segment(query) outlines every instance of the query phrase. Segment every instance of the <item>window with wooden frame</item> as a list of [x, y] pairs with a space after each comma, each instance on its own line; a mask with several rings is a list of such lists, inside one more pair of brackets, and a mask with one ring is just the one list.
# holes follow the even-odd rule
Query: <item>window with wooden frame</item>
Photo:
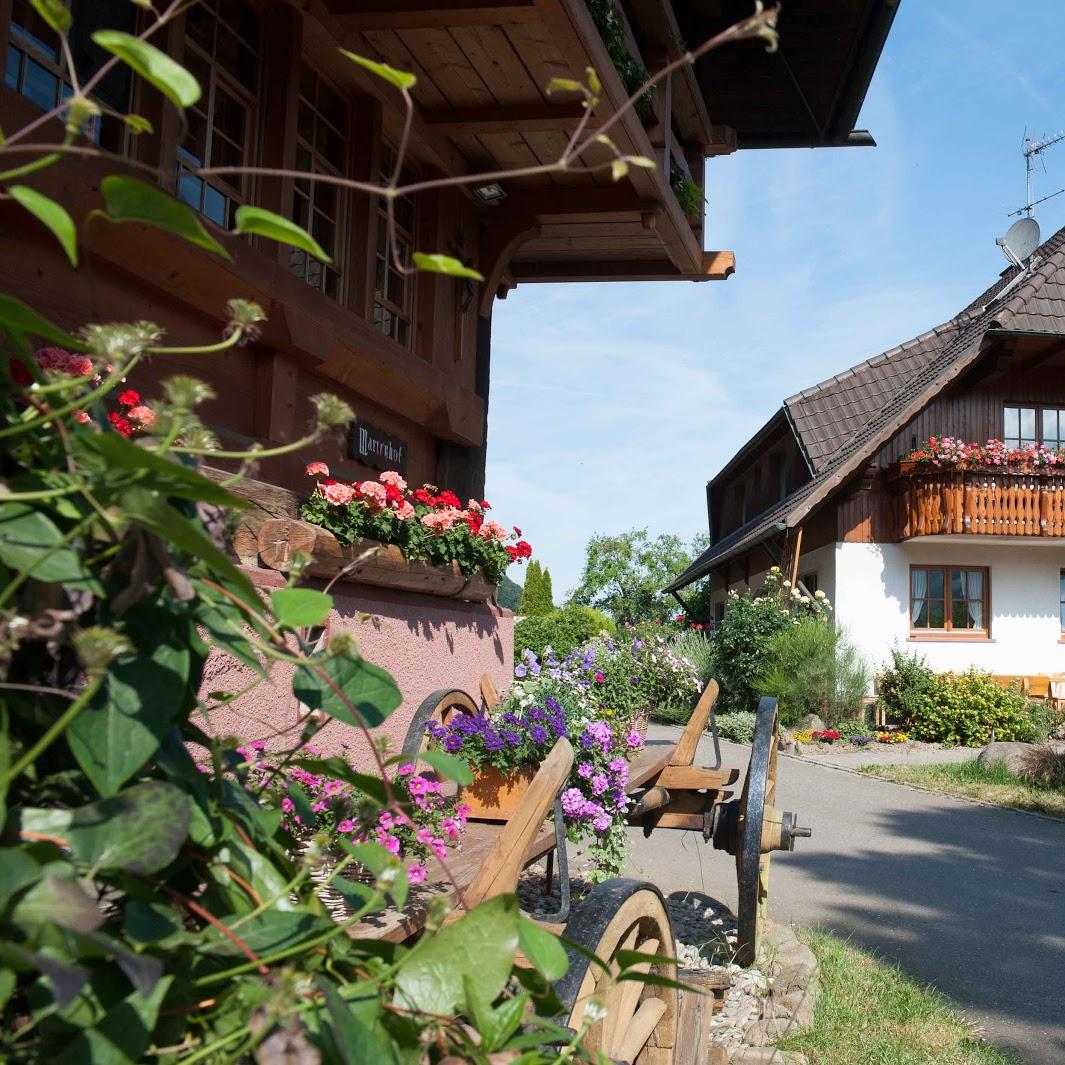
[[1024, 447], [1035, 444], [1043, 444], [1050, 448], [1059, 449], [1065, 448], [1065, 408], [1041, 406], [1003, 405], [1003, 441], [1007, 447]]
[[230, 227], [236, 207], [248, 198], [249, 178], [239, 175], [200, 177], [192, 172], [198, 168], [253, 165], [255, 159], [253, 119], [259, 80], [260, 19], [255, 9], [241, 0], [203, 0], [187, 9], [183, 64], [197, 79], [203, 92], [196, 104], [186, 109], [187, 129], [177, 151], [177, 191], [180, 198], [219, 226]]
[[[390, 246], [386, 199], [379, 196], [377, 212], [377, 235], [374, 288], [373, 323], [376, 328], [407, 349], [413, 349], [416, 274], [407, 274], [396, 268], [395, 256]], [[400, 264], [405, 267], [411, 263], [416, 239], [416, 216], [414, 202], [406, 197], [396, 197], [393, 201], [395, 249]], [[380, 178], [384, 182], [390, 181], [395, 164], [395, 151], [385, 146], [381, 154]]]
[[[299, 249], [290, 249], [288, 266], [297, 276], [334, 299], [343, 302], [348, 191], [336, 185], [299, 177], [294, 183], [293, 220], [311, 233], [332, 260], [330, 265]], [[346, 165], [349, 114], [346, 100], [332, 85], [307, 64], [301, 64], [297, 132], [297, 169], [305, 173], [322, 173], [343, 177]]]
[[[45, 110], [51, 110], [73, 94], [68, 71], [59, 50], [59, 37], [36, 12], [27, 0], [13, 0], [4, 78], [5, 86], [21, 94]], [[136, 32], [136, 8], [127, 3], [76, 1], [71, 5], [72, 19], [69, 40], [72, 60], [79, 79], [88, 79], [109, 55], [91, 41], [91, 33], [103, 28]], [[128, 138], [123, 116], [129, 111], [132, 86], [132, 72], [128, 66], [118, 63], [98, 84], [91, 98], [101, 106], [101, 114], [91, 120], [85, 130], [86, 135], [106, 150], [118, 153], [126, 152]]]
[[990, 629], [990, 570], [986, 567], [947, 566], [910, 566], [910, 624], [912, 636], [924, 636], [950, 634], [961, 637], [988, 636]]

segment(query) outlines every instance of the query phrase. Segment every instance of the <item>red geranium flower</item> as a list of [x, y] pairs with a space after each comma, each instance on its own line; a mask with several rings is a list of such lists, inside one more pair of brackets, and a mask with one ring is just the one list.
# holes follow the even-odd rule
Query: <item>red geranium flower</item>
[[418, 502], [428, 506], [434, 506], [435, 502], [435, 497], [430, 491], [423, 487], [415, 490], [413, 494], [414, 499]]
[[461, 503], [458, 497], [452, 491], [445, 490], [435, 497], [432, 505], [437, 508], [452, 507], [457, 509], [461, 509]]
[[111, 412], [108, 417], [110, 422], [117, 432], [126, 437], [130, 437], [133, 431], [133, 427], [129, 420], [117, 412]]
[[119, 394], [118, 399], [119, 404], [126, 407], [134, 407], [141, 405], [141, 397], [136, 390], [128, 389]]
[[10, 360], [11, 375], [13, 382], [20, 386], [28, 386], [32, 384], [33, 379], [29, 371], [23, 362], [15, 357]]

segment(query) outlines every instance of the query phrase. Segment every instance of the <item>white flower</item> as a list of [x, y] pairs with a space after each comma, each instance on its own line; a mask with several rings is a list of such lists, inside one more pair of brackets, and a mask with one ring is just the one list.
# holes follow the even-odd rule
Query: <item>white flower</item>
[[819, 600], [826, 600], [826, 595], [824, 591], [819, 590], [814, 593], [814, 597]]

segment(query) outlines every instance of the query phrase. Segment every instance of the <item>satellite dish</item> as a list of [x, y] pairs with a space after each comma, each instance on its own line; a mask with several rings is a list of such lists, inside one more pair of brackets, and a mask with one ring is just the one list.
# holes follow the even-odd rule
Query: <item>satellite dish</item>
[[1038, 224], [1034, 218], [1026, 217], [1015, 222], [1003, 237], [997, 238], [996, 242], [1002, 249], [1006, 257], [1016, 266], [1023, 267], [1040, 243], [1040, 232]]

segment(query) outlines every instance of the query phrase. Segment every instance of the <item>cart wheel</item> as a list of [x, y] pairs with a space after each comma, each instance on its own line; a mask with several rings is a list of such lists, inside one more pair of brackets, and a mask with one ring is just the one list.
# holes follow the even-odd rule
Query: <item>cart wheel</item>
[[737, 962], [745, 967], [753, 964], [758, 954], [766, 917], [771, 852], [763, 853], [763, 833], [767, 814], [774, 808], [776, 793], [779, 713], [776, 698], [763, 698], [759, 704], [749, 766], [740, 800], [738, 815], [739, 846], [736, 853], [738, 889], [738, 939]]
[[[661, 892], [653, 885], [619, 877], [596, 887], [576, 908], [564, 931], [565, 938], [592, 952], [611, 967], [608, 974], [582, 954], [568, 946], [569, 970], [554, 988], [569, 1012], [566, 1024], [575, 1031], [582, 1026], [589, 1003], [597, 998], [606, 1010], [605, 1016], [591, 1026], [582, 1045], [610, 1060], [628, 1062], [632, 1065], [670, 1065], [673, 1060], [677, 1018], [677, 990], [635, 981], [611, 982], [620, 968], [616, 956], [621, 949], [674, 957], [675, 947], [670, 920]], [[640, 965], [643, 971], [676, 980], [676, 963]]]
[[402, 755], [414, 757], [427, 748], [426, 726], [431, 720], [445, 724], [454, 712], [464, 712], [475, 717], [479, 712], [479, 707], [467, 693], [459, 689], [440, 689], [427, 696], [418, 707], [407, 729], [402, 748]]

